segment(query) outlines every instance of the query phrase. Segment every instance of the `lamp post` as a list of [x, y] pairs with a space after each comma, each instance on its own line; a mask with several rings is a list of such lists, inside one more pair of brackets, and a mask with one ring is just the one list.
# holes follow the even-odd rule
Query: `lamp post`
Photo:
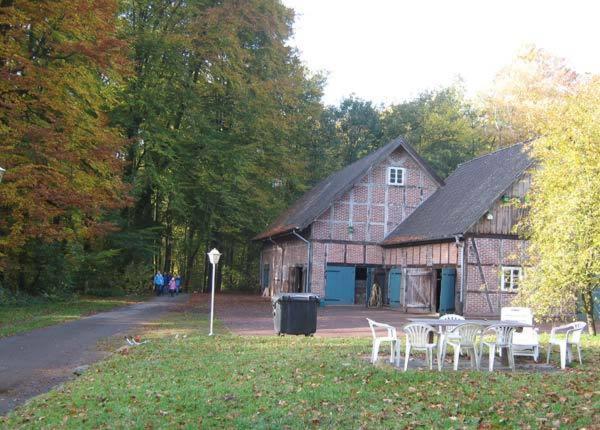
[[211, 301], [210, 324], [210, 329], [209, 336], [213, 336], [213, 326], [214, 306], [215, 284], [215, 280], [216, 266], [218, 263], [221, 253], [214, 247], [208, 254], [209, 260], [212, 265], [212, 278]]

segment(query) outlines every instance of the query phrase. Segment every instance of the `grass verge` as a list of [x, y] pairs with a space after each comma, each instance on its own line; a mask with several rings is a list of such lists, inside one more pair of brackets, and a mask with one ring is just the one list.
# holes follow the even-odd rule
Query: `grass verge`
[[600, 412], [600, 339], [585, 338], [584, 365], [554, 373], [460, 372], [398, 371], [388, 366], [374, 367], [363, 359], [370, 349], [369, 339], [284, 337], [241, 337], [226, 333], [217, 325], [219, 335], [208, 338], [206, 316], [195, 311], [173, 315], [145, 333], [150, 342], [94, 366], [80, 378], [67, 384], [61, 389], [36, 398], [0, 421], [6, 428], [250, 428], [441, 428], [595, 428]]
[[26, 332], [38, 328], [73, 320], [95, 313], [134, 303], [144, 299], [140, 296], [108, 297], [92, 297], [85, 296], [66, 301], [52, 301], [22, 305], [0, 305], [0, 338]]

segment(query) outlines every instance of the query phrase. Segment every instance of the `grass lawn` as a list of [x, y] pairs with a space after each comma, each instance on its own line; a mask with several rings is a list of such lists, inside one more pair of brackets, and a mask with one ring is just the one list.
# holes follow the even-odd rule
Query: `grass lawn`
[[0, 421], [6, 428], [288, 428], [494, 428], [595, 428], [600, 420], [600, 339], [585, 338], [584, 365], [553, 373], [459, 372], [397, 371], [387, 366], [374, 367], [364, 360], [370, 349], [369, 339], [345, 339], [290, 337], [243, 337], [227, 334], [217, 325], [218, 336], [207, 337], [207, 323], [205, 315], [190, 312], [176, 315], [164, 321], [145, 336], [150, 342], [94, 366], [83, 376], [60, 389], [36, 398]]
[[141, 300], [141, 297], [89, 297], [85, 296], [66, 301], [57, 302], [53, 301], [23, 305], [4, 305], [0, 306], [0, 338], [32, 330], [33, 329], [47, 326], [80, 318], [84, 316], [122, 306]]

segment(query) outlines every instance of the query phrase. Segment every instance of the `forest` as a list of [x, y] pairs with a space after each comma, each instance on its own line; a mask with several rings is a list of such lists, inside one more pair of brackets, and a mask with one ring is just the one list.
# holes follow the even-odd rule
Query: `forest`
[[188, 290], [204, 290], [209, 273], [206, 251], [216, 246], [223, 254], [217, 275], [220, 288], [257, 290], [259, 246], [249, 241], [289, 204], [325, 176], [402, 135], [444, 178], [461, 162], [504, 146], [541, 134], [541, 109], [567, 92], [597, 86], [597, 79], [580, 76], [561, 60], [534, 46], [519, 52], [514, 62], [501, 71], [486, 93], [468, 96], [459, 79], [449, 87], [425, 89], [412, 99], [382, 107], [351, 95], [332, 107], [321, 102], [326, 76], [306, 68], [290, 43], [295, 14], [278, 0], [94, 0], [0, 0], [0, 166], [7, 169], [0, 187], [0, 301], [21, 295], [115, 294], [149, 289], [155, 270], [180, 273]]

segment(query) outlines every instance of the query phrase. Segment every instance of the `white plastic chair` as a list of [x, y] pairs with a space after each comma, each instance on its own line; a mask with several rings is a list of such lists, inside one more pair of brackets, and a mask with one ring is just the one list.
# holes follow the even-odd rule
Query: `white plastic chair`
[[[515, 331], [513, 335], [513, 354], [516, 356], [528, 356], [533, 357], [534, 361], [537, 362], [539, 357], [539, 334], [537, 328], [529, 327], [523, 327], [521, 332]], [[530, 325], [533, 325], [533, 314], [531, 308], [521, 307], [503, 307], [501, 310], [501, 321], [514, 321]]]
[[489, 357], [489, 372], [493, 371], [496, 351], [501, 352], [503, 348], [508, 349], [508, 356], [509, 366], [514, 372], [515, 366], [513, 351], [513, 339], [515, 328], [511, 326], [504, 326], [500, 324], [496, 324], [485, 328], [482, 333], [482, 339], [479, 354], [479, 362], [480, 364], [484, 347], [488, 347]]
[[574, 344], [577, 348], [580, 364], [582, 364], [581, 345], [580, 346], [581, 335], [587, 324], [583, 322], [577, 322], [553, 328], [551, 329], [549, 344], [547, 350], [547, 363], [549, 363], [552, 346], [555, 345], [559, 346], [560, 352], [561, 369], [564, 369], [567, 362], [572, 362], [572, 353], [571, 348]]
[[[367, 318], [372, 332], [373, 340], [373, 344], [371, 361], [374, 365], [378, 359], [379, 349], [382, 342], [390, 342], [390, 358], [389, 362], [399, 364], [400, 350], [400, 342], [397, 336], [396, 328], [390, 325], [376, 322], [368, 318]], [[377, 330], [386, 330], [386, 335], [382, 336], [378, 335]]]
[[[439, 344], [443, 346], [444, 339], [449, 336], [457, 336], [458, 334], [451, 331], [457, 326], [443, 326], [439, 325], [440, 340]], [[463, 316], [455, 314], [446, 314], [438, 318], [441, 320], [447, 320], [461, 322], [465, 320]], [[445, 358], [442, 354], [442, 347], [438, 351], [439, 355], [438, 356], [438, 363]]]
[[[463, 316], [455, 314], [445, 314], [438, 319], [440, 320], [463, 321], [466, 319]], [[449, 335], [450, 333], [456, 326], [439, 326], [439, 332], [444, 334], [445, 335]], [[455, 335], [457, 334], [453, 334], [451, 335]]]
[[454, 356], [454, 370], [458, 370], [458, 366], [459, 356], [462, 350], [464, 350], [471, 353], [471, 367], [475, 369], [479, 369], [479, 350], [478, 343], [483, 327], [477, 324], [467, 323], [458, 325], [445, 336], [442, 348], [441, 360], [439, 361], [438, 366], [440, 371], [443, 367], [443, 357], [445, 357], [448, 344], [453, 348]]
[[412, 351], [425, 351], [430, 370], [433, 369], [433, 352], [437, 347], [437, 343], [429, 343], [430, 333], [436, 333], [435, 328], [427, 324], [417, 323], [413, 323], [404, 326], [403, 330], [406, 336], [406, 343], [405, 356], [404, 371], [406, 371], [408, 367], [409, 356]]
[[[445, 314], [438, 319], [441, 320], [449, 320], [454, 321], [452, 320], [460, 321], [464, 321], [465, 319], [463, 316], [455, 314]], [[446, 326], [446, 331], [450, 331], [456, 327], [454, 326]], [[442, 332], [444, 328], [443, 326], [440, 326], [440, 332]]]

